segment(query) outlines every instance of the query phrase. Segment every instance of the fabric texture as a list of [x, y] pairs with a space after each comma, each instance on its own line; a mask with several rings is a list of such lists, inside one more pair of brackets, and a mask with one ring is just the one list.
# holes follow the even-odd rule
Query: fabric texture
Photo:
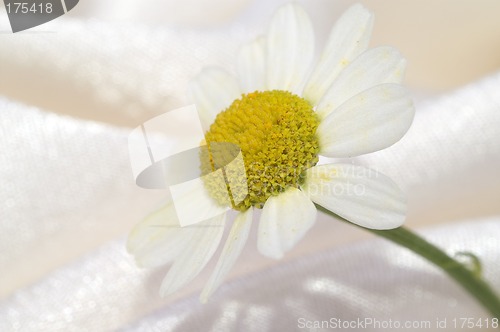
[[[36, 29], [43, 32], [15, 36], [0, 34], [0, 179], [0, 331], [300, 331], [299, 320], [355, 319], [365, 316], [380, 320], [431, 321], [436, 331], [436, 319], [463, 317], [485, 318], [489, 315], [464, 291], [435, 267], [403, 249], [368, 235], [364, 231], [322, 215], [305, 239], [285, 259], [274, 261], [258, 255], [256, 247], [256, 227], [252, 227], [247, 245], [229, 278], [204, 306], [197, 299], [214, 263], [179, 293], [162, 300], [158, 293], [167, 268], [139, 269], [125, 248], [125, 236], [135, 224], [165, 201], [168, 192], [138, 188], [134, 183], [127, 148], [127, 138], [133, 128], [149, 118], [190, 102], [186, 99], [187, 83], [204, 65], [229, 66], [240, 44], [259, 32], [258, 20], [244, 27], [239, 23], [219, 29], [187, 29], [114, 24], [63, 17]], [[452, 255], [461, 251], [472, 252], [481, 259], [485, 277], [500, 293], [500, 241], [499, 173], [500, 165], [500, 72], [441, 97], [417, 99], [417, 115], [407, 135], [390, 149], [357, 158], [334, 160], [371, 167], [393, 178], [408, 194], [410, 211], [407, 224]], [[0, 31], [9, 30], [5, 22], [0, 21]], [[371, 326], [367, 330], [385, 330]]]

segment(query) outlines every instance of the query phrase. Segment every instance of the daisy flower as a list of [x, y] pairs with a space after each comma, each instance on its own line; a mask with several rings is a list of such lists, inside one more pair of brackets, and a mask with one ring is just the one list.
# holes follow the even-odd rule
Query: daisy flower
[[[356, 224], [372, 229], [393, 229], [403, 224], [406, 214], [406, 202], [403, 194], [394, 182], [387, 177], [373, 170], [350, 164], [333, 164], [317, 165], [320, 155], [328, 157], [352, 157], [376, 151], [391, 146], [407, 132], [413, 120], [414, 108], [408, 92], [400, 85], [405, 68], [405, 61], [397, 50], [390, 47], [367, 48], [373, 24], [373, 15], [361, 5], [355, 5], [346, 11], [334, 26], [322, 54], [313, 67], [315, 42], [311, 21], [303, 9], [295, 4], [287, 4], [277, 10], [265, 35], [242, 47], [236, 59], [237, 78], [221, 68], [206, 68], [193, 80], [190, 89], [206, 132], [204, 143], [210, 147], [208, 153], [200, 153], [202, 171], [206, 175], [215, 170], [215, 155], [226, 153], [213, 147], [217, 143], [231, 143], [238, 147], [243, 156], [246, 194], [238, 200], [234, 198], [234, 187], [209, 180], [205, 181], [205, 193], [193, 193], [190, 199], [192, 209], [199, 209], [199, 198], [208, 193], [211, 205], [228, 205], [226, 191], [233, 189], [229, 204], [237, 212], [215, 268], [201, 295], [202, 303], [218, 288], [242, 251], [248, 238], [255, 209], [262, 209], [258, 226], [258, 249], [263, 255], [277, 259], [294, 246], [315, 223], [317, 212], [315, 203]], [[181, 227], [172, 201], [136, 226], [129, 236], [127, 247], [141, 266], [157, 266], [174, 261], [162, 284], [160, 293], [164, 296], [172, 293], [192, 280], [206, 265], [217, 249], [222, 239], [226, 222], [226, 213], [187, 227]]]

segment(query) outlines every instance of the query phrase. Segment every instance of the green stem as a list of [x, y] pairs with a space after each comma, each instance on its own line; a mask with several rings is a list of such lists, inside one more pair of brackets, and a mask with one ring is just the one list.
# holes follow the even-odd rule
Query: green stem
[[[495, 294], [491, 287], [476, 273], [468, 268], [463, 264], [450, 257], [440, 249], [413, 232], [403, 227], [390, 230], [379, 230], [365, 229], [377, 235], [387, 239], [404, 247], [410, 250], [438, 266], [451, 277], [455, 280], [483, 305], [495, 318], [500, 318], [500, 299]], [[318, 205], [316, 205], [319, 210], [338, 219], [351, 223], [345, 219]]]

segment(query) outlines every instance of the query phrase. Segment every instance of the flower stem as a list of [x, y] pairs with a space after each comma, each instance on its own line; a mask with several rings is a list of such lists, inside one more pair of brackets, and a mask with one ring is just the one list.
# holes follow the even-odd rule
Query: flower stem
[[[491, 313], [493, 317], [500, 319], [500, 300], [489, 285], [481, 277], [478, 273], [476, 273], [448, 255], [440, 249], [427, 241], [415, 233], [403, 227], [390, 230], [381, 230], [365, 229], [375, 234], [400, 245], [412, 251], [416, 254], [435, 264], [456, 281], [475, 298]], [[316, 205], [319, 210], [329, 215], [347, 222], [352, 223], [345, 219], [318, 205]]]

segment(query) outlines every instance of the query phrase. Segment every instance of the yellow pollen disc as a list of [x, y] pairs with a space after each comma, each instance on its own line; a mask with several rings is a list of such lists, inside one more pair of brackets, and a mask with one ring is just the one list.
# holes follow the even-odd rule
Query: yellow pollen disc
[[[319, 143], [315, 133], [319, 124], [319, 120], [311, 105], [304, 99], [287, 91], [273, 90], [274, 91], [255, 92], [244, 95], [225, 110], [218, 114], [214, 122], [205, 136], [206, 143], [211, 153], [201, 153], [202, 174], [208, 174], [219, 168], [215, 163], [223, 166], [231, 161], [236, 155], [227, 149], [217, 149], [215, 143], [231, 143], [240, 148], [243, 156], [246, 177], [240, 177], [245, 180], [249, 193], [237, 203], [230, 197], [233, 208], [243, 211], [252, 206], [262, 208], [267, 199], [273, 195], [277, 195], [290, 187], [298, 187], [303, 182], [303, 172], [318, 162]], [[220, 204], [227, 204], [227, 194], [230, 190], [230, 186], [220, 181], [205, 180], [204, 184], [211, 196]], [[218, 159], [223, 162], [213, 162], [216, 154]]]

